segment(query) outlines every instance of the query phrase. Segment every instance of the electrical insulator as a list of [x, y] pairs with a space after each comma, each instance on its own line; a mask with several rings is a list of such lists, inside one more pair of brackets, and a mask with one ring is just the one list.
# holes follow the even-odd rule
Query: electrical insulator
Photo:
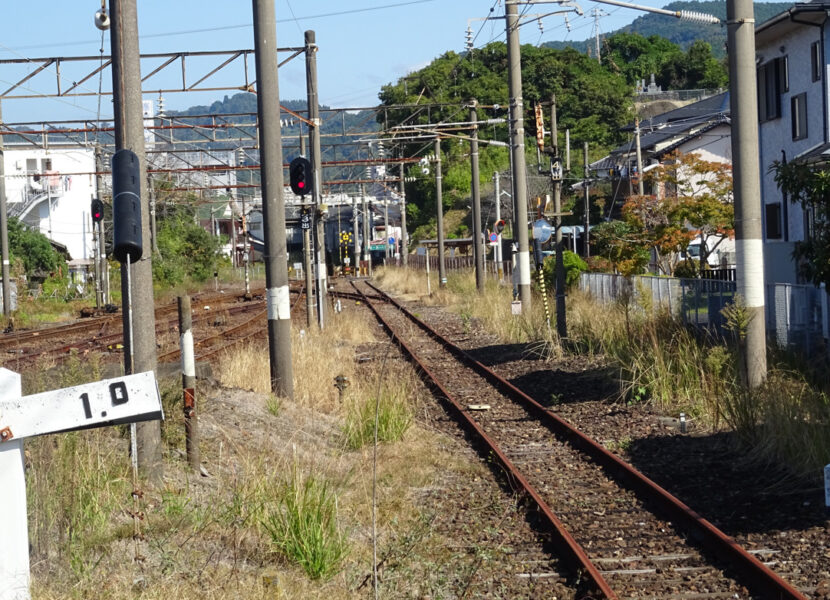
[[681, 10], [676, 15], [681, 19], [703, 24], [720, 24], [721, 20], [715, 16], [696, 11]]
[[245, 152], [243, 148], [238, 148], [237, 151], [237, 155], [236, 157], [237, 161], [237, 165], [243, 165], [245, 162]]
[[157, 103], [158, 105], [158, 114], [159, 116], [163, 115], [163, 114], [165, 110], [164, 102], [164, 97], [160, 95], [159, 95]]
[[468, 24], [468, 27], [466, 31], [466, 49], [469, 51], [473, 49], [473, 33], [471, 28]]
[[540, 34], [543, 34], [544, 32], [543, 22], [541, 18], [537, 20], [537, 21], [540, 32]]

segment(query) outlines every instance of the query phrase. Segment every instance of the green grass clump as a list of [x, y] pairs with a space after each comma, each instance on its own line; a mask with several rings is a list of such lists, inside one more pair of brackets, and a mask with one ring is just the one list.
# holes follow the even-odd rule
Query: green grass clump
[[337, 524], [338, 499], [329, 482], [324, 478], [310, 474], [304, 476], [295, 465], [291, 478], [278, 485], [276, 505], [268, 509], [261, 523], [270, 536], [272, 548], [278, 553], [299, 564], [311, 579], [327, 579], [337, 573], [349, 551], [348, 540]]
[[405, 389], [382, 389], [378, 395], [372, 396], [367, 396], [354, 403], [347, 414], [343, 430], [347, 447], [354, 450], [374, 442], [375, 421], [377, 421], [377, 438], [379, 442], [394, 442], [400, 440], [412, 423], [413, 415], [411, 409], [406, 401]]

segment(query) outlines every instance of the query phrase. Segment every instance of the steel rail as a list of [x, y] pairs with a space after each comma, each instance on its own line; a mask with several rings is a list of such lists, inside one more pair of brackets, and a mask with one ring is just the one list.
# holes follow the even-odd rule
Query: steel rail
[[[392, 338], [428, 379], [425, 383], [446, 400], [464, 426], [479, 439], [483, 447], [482, 457], [487, 460], [492, 452], [504, 468], [508, 480], [514, 488], [518, 486], [535, 505], [536, 509], [546, 522], [555, 543], [576, 574], [587, 575], [593, 590], [609, 600], [616, 600], [618, 597], [585, 552], [537, 491], [521, 473], [495, 442], [459, 403], [430, 370], [395, 332], [365, 294], [351, 281], [350, 283]], [[376, 288], [365, 282], [389, 301], [392, 299]], [[392, 305], [401, 308], [393, 300]]]
[[418, 318], [399, 302], [367, 281], [366, 284], [407, 316], [410, 320], [506, 394], [522, 403], [555, 433], [590, 456], [615, 479], [624, 481], [632, 490], [654, 503], [673, 520], [691, 533], [693, 538], [716, 555], [727, 562], [746, 578], [745, 585], [769, 598], [793, 600], [803, 600], [805, 596], [749, 553], [735, 541], [655, 482], [553, 413], [515, 386], [475, 359]]

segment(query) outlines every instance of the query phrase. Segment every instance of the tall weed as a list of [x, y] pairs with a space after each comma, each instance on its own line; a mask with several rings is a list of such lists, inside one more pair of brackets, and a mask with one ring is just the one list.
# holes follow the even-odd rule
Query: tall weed
[[262, 525], [270, 536], [273, 549], [277, 552], [299, 564], [311, 579], [327, 579], [338, 572], [349, 551], [347, 536], [341, 531], [337, 521], [338, 512], [337, 495], [328, 479], [312, 474], [303, 474], [296, 464], [290, 477], [278, 485], [276, 503], [263, 518]]

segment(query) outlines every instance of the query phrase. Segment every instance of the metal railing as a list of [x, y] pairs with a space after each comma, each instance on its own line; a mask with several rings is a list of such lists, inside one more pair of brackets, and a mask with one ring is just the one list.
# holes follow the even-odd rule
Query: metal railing
[[[429, 267], [431, 271], [438, 272], [438, 256], [413, 255], [408, 256], [408, 264], [410, 268], [422, 269], [426, 269], [427, 258], [429, 261]], [[453, 270], [472, 270], [475, 266], [473, 256], [462, 256], [460, 257], [445, 257], [445, 266], [448, 271]], [[498, 263], [491, 260], [485, 262], [484, 266], [486, 274], [498, 277]], [[502, 268], [505, 278], [509, 278], [512, 274], [512, 261], [502, 261]]]

